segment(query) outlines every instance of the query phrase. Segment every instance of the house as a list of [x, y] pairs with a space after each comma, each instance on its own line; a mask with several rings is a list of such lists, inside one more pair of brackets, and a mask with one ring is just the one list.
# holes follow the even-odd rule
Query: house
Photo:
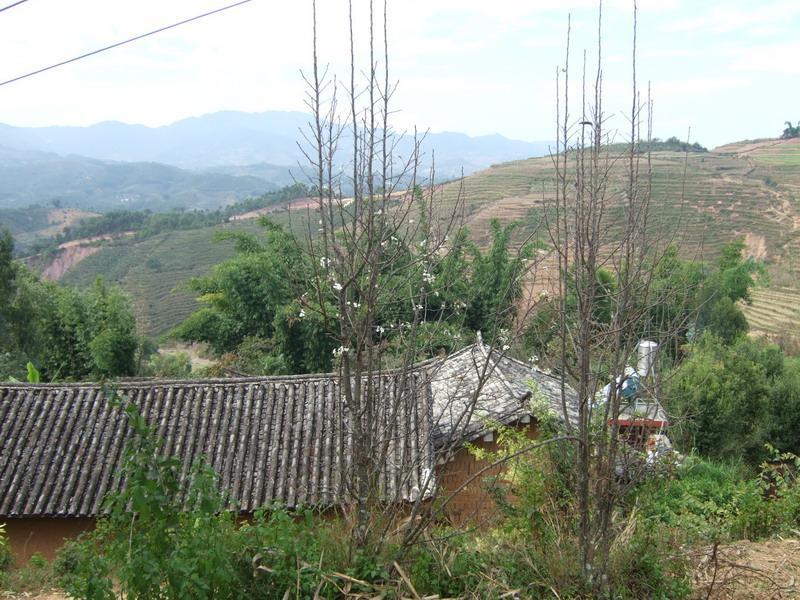
[[[324, 509], [349, 503], [346, 476], [353, 451], [351, 417], [340, 393], [338, 374], [205, 380], [143, 380], [118, 383], [116, 391], [136, 406], [163, 442], [162, 453], [179, 459], [184, 479], [195, 461], [202, 458], [215, 470], [233, 508], [247, 515], [268, 504], [311, 505]], [[526, 427], [534, 437], [536, 417], [529, 401], [536, 388], [555, 411], [562, 411], [559, 381], [478, 343], [442, 359], [430, 360], [411, 369], [382, 372], [373, 382], [379, 398], [378, 428], [388, 456], [378, 484], [389, 502], [406, 502], [457, 491], [446, 514], [458, 522], [488, 510], [490, 503], [476, 481], [464, 486], [483, 467], [464, 445], [466, 441], [491, 448], [493, 424]], [[102, 513], [105, 494], [125, 485], [120, 476], [124, 446], [132, 432], [120, 407], [107, 401], [107, 389], [96, 383], [54, 384], [1, 383], [0, 388], [0, 522], [5, 522], [12, 549], [20, 561], [37, 552], [51, 557], [64, 540], [91, 528]], [[570, 411], [574, 411], [574, 393], [570, 392]]]

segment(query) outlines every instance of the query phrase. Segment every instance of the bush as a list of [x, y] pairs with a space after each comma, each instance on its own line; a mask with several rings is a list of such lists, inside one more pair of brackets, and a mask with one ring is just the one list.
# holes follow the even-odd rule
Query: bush
[[[787, 462], [797, 465], [797, 457], [770, 450], [775, 462], [762, 464], [761, 473], [755, 474], [739, 465], [712, 462], [693, 456], [688, 457], [678, 471], [677, 478], [669, 481], [651, 481], [637, 492], [636, 505], [645, 519], [680, 532], [685, 542], [692, 543], [746, 539], [755, 540], [781, 534], [790, 534], [800, 526], [800, 485], [791, 475], [792, 467], [785, 468]], [[782, 466], [776, 470], [774, 464]]]
[[179, 379], [187, 377], [191, 374], [192, 368], [191, 357], [185, 352], [176, 352], [172, 353], [156, 353], [151, 359], [147, 370], [156, 377], [163, 378]]
[[193, 467], [188, 490], [184, 490], [178, 478], [179, 463], [174, 458], [162, 456], [159, 450], [160, 443], [132, 404], [123, 407], [135, 434], [127, 445], [123, 474], [126, 480], [125, 490], [109, 495], [105, 503], [111, 515], [99, 523], [97, 529], [69, 548], [62, 557], [58, 568], [67, 574], [62, 578], [65, 590], [76, 598], [111, 598], [112, 578], [117, 581], [122, 592], [129, 598], [229, 598], [235, 582], [235, 571], [229, 546], [234, 527], [233, 516], [224, 512], [224, 502], [217, 489], [215, 473], [200, 463]]
[[328, 537], [329, 529], [318, 524], [313, 511], [305, 509], [291, 514], [278, 506], [271, 510], [258, 511], [252, 522], [243, 522], [237, 532], [236, 551], [239, 559], [238, 568], [240, 589], [237, 597], [266, 598], [282, 597], [287, 590], [292, 590], [292, 597], [313, 597], [318, 589], [320, 598], [332, 597], [332, 587], [324, 585], [322, 577], [323, 567], [343, 560], [341, 549], [337, 549], [333, 540]]
[[611, 563], [609, 577], [613, 584], [613, 598], [624, 598], [637, 599], [644, 598], [669, 600], [689, 597], [692, 591], [692, 582], [690, 577], [688, 560], [674, 538], [670, 538], [672, 533], [636, 519], [634, 523], [634, 531], [628, 540], [619, 540], [612, 549], [610, 559]]
[[3, 584], [6, 589], [25, 596], [29, 596], [36, 593], [53, 588], [56, 583], [53, 566], [46, 558], [39, 554], [33, 554], [29, 559], [27, 564], [20, 568], [16, 568], [11, 570], [5, 575]]

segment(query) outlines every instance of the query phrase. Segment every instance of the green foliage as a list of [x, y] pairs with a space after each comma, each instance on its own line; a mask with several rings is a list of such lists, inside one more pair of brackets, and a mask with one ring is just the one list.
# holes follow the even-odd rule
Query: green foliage
[[100, 522], [96, 531], [90, 534], [83, 534], [76, 540], [67, 542], [60, 550], [54, 565], [55, 573], [62, 588], [74, 598], [82, 600], [112, 600], [117, 598], [111, 576], [112, 568], [112, 563], [106, 553], [106, 548], [102, 543], [102, 538], [107, 529], [104, 522]]
[[668, 246], [657, 264], [653, 265], [652, 277], [645, 302], [648, 313], [648, 321], [642, 334], [647, 339], [657, 339], [673, 359], [679, 358], [681, 347], [687, 340], [696, 322], [700, 296], [707, 278], [707, 271], [700, 262], [680, 260], [677, 246]]
[[171, 600], [234, 598], [338, 598], [331, 573], [343, 573], [370, 582], [386, 580], [385, 557], [366, 555], [351, 556], [341, 551], [343, 531], [338, 531], [336, 523], [320, 521], [317, 513], [305, 508], [290, 512], [276, 506], [261, 510], [238, 526], [217, 486], [216, 474], [201, 463], [195, 464], [186, 483], [178, 477], [182, 466], [176, 459], [162, 455], [159, 440], [133, 405], [125, 404], [123, 409], [134, 434], [126, 446], [123, 474], [127, 484], [123, 490], [109, 495], [104, 503], [110, 515], [99, 522], [96, 530], [65, 546], [55, 564], [65, 591], [73, 597], [100, 600], [113, 599], [115, 588], [130, 599], [161, 598]]
[[[486, 480], [503, 518], [491, 528], [468, 534], [450, 529], [430, 530], [425, 543], [412, 553], [409, 573], [418, 592], [446, 597], [480, 598], [499, 597], [515, 589], [523, 598], [576, 597], [597, 597], [597, 588], [582, 578], [577, 540], [578, 521], [576, 508], [570, 493], [571, 453], [563, 447], [537, 450], [511, 458], [504, 473]], [[685, 553], [675, 551], [679, 540], [671, 529], [654, 527], [641, 514], [634, 514], [614, 525], [618, 533], [610, 552], [608, 579], [601, 587], [605, 588], [605, 598], [685, 598], [691, 594], [691, 579]], [[479, 458], [494, 460], [510, 456], [531, 444], [532, 440], [520, 431], [500, 428], [497, 452], [476, 452]]]
[[342, 539], [338, 541], [340, 549], [336, 550], [337, 540], [331, 538], [331, 527], [320, 526], [316, 513], [308, 509], [301, 509], [291, 514], [278, 506], [257, 512], [252, 521], [242, 523], [237, 534], [238, 551], [243, 560], [240, 565], [241, 586], [238, 597], [257, 598], [280, 598], [291, 589], [291, 597], [313, 598], [317, 589], [322, 598], [333, 597], [332, 586], [324, 585], [323, 576], [327, 567], [337, 563], [346, 571], [346, 555], [341, 552]]
[[40, 379], [41, 379], [39, 371], [35, 367], [29, 360], [26, 365], [27, 375], [27, 381], [30, 383], [40, 383]]
[[634, 600], [645, 598], [664, 600], [692, 597], [692, 582], [689, 563], [682, 550], [676, 551], [676, 539], [671, 536], [671, 531], [659, 530], [653, 527], [646, 521], [640, 519], [634, 521], [634, 530], [628, 539], [618, 540], [610, 555], [609, 579], [612, 581], [610, 597]]
[[5, 262], [0, 251], [0, 270], [6, 269], [9, 278], [3, 287], [0, 308], [0, 328], [4, 329], [0, 342], [0, 378], [40, 377], [46, 380], [123, 376], [132, 375], [136, 372], [139, 343], [130, 300], [119, 288], [106, 286], [98, 279], [90, 290], [84, 293], [50, 282], [41, 281], [20, 264], [13, 262]]
[[[526, 261], [532, 256], [532, 249], [530, 245], [523, 247], [520, 252], [512, 256], [511, 249], [512, 235], [518, 224], [512, 223], [503, 227], [498, 219], [492, 219], [491, 224], [492, 243], [488, 251], [484, 253], [474, 246], [470, 246], [471, 264], [460, 272], [468, 291], [462, 298], [468, 298], [464, 327], [475, 332], [481, 330], [489, 340], [513, 321], [516, 306], [515, 301], [521, 295], [522, 277]], [[445, 267], [452, 270], [455, 265], [449, 264]], [[458, 273], [451, 274], [459, 277]]]
[[5, 524], [0, 523], [0, 586], [4, 585], [7, 577], [7, 573], [13, 561], [13, 557], [5, 530]]
[[22, 208], [0, 208], [0, 221], [9, 231], [14, 236], [43, 229], [49, 226], [48, 218], [51, 208], [35, 204]]
[[781, 139], [788, 139], [798, 137], [800, 137], [800, 121], [798, 121], [796, 126], [793, 126], [789, 120], [785, 122], [786, 127], [781, 135]]
[[[681, 141], [677, 136], [672, 136], [664, 140], [656, 137], [651, 140], [639, 140], [634, 149], [637, 153], [660, 152], [678, 152], [705, 153], [709, 150], [697, 142], [691, 143]], [[630, 152], [630, 144], [626, 143], [610, 144], [608, 148], [611, 152]]]
[[488, 572], [492, 556], [483, 550], [468, 537], [448, 529], [444, 529], [433, 534], [448, 540], [446, 543], [431, 542], [421, 547], [414, 555], [409, 574], [418, 592], [427, 595], [438, 595], [445, 598], [452, 597], [461, 597], [466, 593], [471, 592], [477, 595], [486, 583], [481, 574]]
[[666, 395], [668, 407], [680, 425], [671, 434], [684, 449], [696, 448], [702, 455], [720, 459], [743, 459], [753, 467], [765, 458], [764, 443], [770, 442], [792, 452], [800, 452], [800, 443], [796, 434], [799, 416], [797, 410], [800, 397], [800, 363], [795, 359], [784, 359], [779, 347], [743, 336], [730, 345], [707, 333], [694, 347], [690, 357], [667, 378]]
[[48, 593], [57, 586], [57, 579], [53, 564], [39, 553], [34, 553], [23, 566], [9, 568], [6, 572], [0, 572], [0, 582], [6, 592], [13, 592], [16, 597], [37, 597], [41, 592]]
[[14, 244], [10, 232], [4, 228], [0, 228], [0, 340], [11, 334], [12, 321], [14, 317], [11, 310], [11, 304], [16, 288], [16, 280], [17, 266], [13, 261], [13, 254]]
[[[217, 265], [209, 275], [193, 279], [191, 285], [203, 306], [173, 330], [172, 335], [183, 340], [206, 342], [230, 369], [249, 374], [275, 374], [329, 371], [333, 364], [333, 351], [338, 330], [335, 316], [339, 310], [332, 292], [311, 289], [310, 284], [319, 265], [312, 265], [292, 234], [269, 220], [263, 220], [265, 235], [261, 237], [242, 232], [227, 232], [221, 238], [234, 241], [237, 250], [233, 258]], [[512, 255], [511, 244], [515, 225], [502, 227], [495, 221], [492, 226], [493, 243], [486, 253], [470, 242], [466, 230], [456, 234], [446, 258], [434, 265], [422, 265], [415, 261], [413, 247], [397, 249], [397, 260], [380, 274], [378, 286], [385, 290], [408, 284], [424, 297], [424, 304], [416, 307], [404, 300], [388, 299], [377, 307], [376, 339], [386, 344], [388, 364], [408, 347], [414, 348], [418, 359], [461, 348], [473, 338], [471, 331], [481, 330], [488, 339], [500, 334], [514, 321], [516, 301], [521, 295], [521, 278], [533, 247], [525, 246], [518, 255]], [[360, 306], [358, 297], [351, 301]]]
[[123, 473], [126, 480], [125, 488], [108, 496], [105, 503], [111, 515], [70, 550], [71, 556], [63, 559], [64, 585], [67, 592], [77, 597], [108, 598], [112, 579], [117, 581], [122, 592], [129, 598], [230, 598], [236, 579], [236, 571], [228, 547], [235, 528], [233, 515], [225, 511], [225, 504], [218, 490], [215, 473], [198, 462], [192, 469], [187, 488], [179, 478], [180, 464], [175, 458], [164, 456], [159, 452], [160, 442], [133, 405], [126, 404], [123, 408], [134, 434], [126, 446]]
[[698, 331], [708, 330], [730, 344], [736, 337], [746, 332], [748, 328], [747, 321], [738, 303], [743, 302], [748, 303], [752, 302], [751, 291], [756, 284], [756, 278], [765, 276], [765, 272], [762, 264], [750, 258], [742, 258], [745, 247], [744, 239], [739, 238], [724, 246], [716, 264], [716, 269], [707, 277], [699, 296], [699, 302], [697, 322]]
[[[214, 226], [228, 222], [231, 217], [255, 210], [271, 207], [294, 199], [308, 195], [308, 189], [303, 184], [295, 184], [270, 193], [235, 203], [213, 211], [174, 209], [168, 212], [153, 212], [149, 209], [141, 211], [112, 210], [98, 216], [83, 219], [74, 224], [64, 228], [57, 236], [39, 241], [31, 247], [32, 254], [46, 251], [68, 241], [133, 231], [136, 240], [150, 238], [163, 232], [195, 229]], [[151, 262], [147, 267], [157, 270], [159, 265]]]
[[776, 535], [792, 535], [800, 523], [800, 487], [797, 480], [798, 459], [794, 454], [777, 452], [773, 447], [767, 447], [767, 454], [770, 460], [761, 464], [759, 473], [736, 464], [711, 462], [693, 455], [688, 457], [677, 471], [677, 477], [670, 480], [654, 480], [646, 483], [636, 494], [635, 503], [643, 518], [657, 527], [667, 527], [680, 532], [685, 543], [723, 542], [742, 539], [758, 540]]
[[226, 353], [240, 354], [242, 359], [234, 364], [250, 374], [330, 370], [332, 342], [317, 313], [310, 311], [301, 318], [301, 310], [294, 297], [296, 291], [306, 285], [307, 266], [298, 245], [291, 235], [270, 221], [264, 221], [266, 232], [265, 240], [240, 232], [224, 235], [236, 242], [237, 254], [230, 260], [217, 265], [210, 275], [192, 280], [192, 288], [198, 293], [204, 306], [175, 329], [173, 336], [186, 340], [206, 342], [219, 355]]
[[191, 374], [192, 368], [191, 357], [185, 352], [169, 352], [167, 353], [156, 353], [151, 359], [147, 369], [148, 373], [155, 377], [161, 378], [174, 379], [186, 378]]

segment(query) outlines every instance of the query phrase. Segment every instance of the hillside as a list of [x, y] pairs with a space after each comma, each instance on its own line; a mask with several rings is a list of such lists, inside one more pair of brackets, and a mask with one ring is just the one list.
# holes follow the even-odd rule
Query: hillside
[[[653, 226], [672, 235], [685, 257], [713, 259], [720, 247], [734, 237], [745, 236], [750, 254], [766, 262], [770, 275], [770, 286], [756, 291], [754, 305], [746, 310], [754, 331], [800, 337], [800, 302], [800, 140], [770, 141], [736, 144], [701, 153], [657, 152], [652, 155], [654, 204]], [[200, 274], [232, 253], [229, 245], [214, 243], [212, 228], [163, 234], [142, 242], [117, 241], [93, 254], [67, 273], [63, 281], [86, 286], [99, 274], [121, 283], [134, 295], [140, 320], [148, 334], [159, 335], [192, 311], [196, 304], [184, 285], [189, 276]], [[468, 225], [477, 241], [487, 241], [489, 221], [495, 217], [504, 222], [520, 220], [528, 231], [534, 230], [542, 216], [542, 199], [554, 193], [550, 158], [538, 158], [497, 165], [442, 187], [442, 205], [452, 201], [460, 189], [464, 195]], [[256, 228], [253, 221], [238, 221], [225, 227]], [[272, 215], [285, 220], [287, 212], [276, 212]]]
[[250, 196], [255, 196], [276, 188], [274, 184], [250, 175], [192, 172], [172, 166], [151, 162], [112, 162], [75, 155], [63, 156], [46, 152], [0, 148], [0, 208], [21, 208], [36, 204], [75, 208], [83, 210], [104, 211], [122, 208], [132, 210], [147, 209], [158, 211], [176, 208], [216, 208]]
[[[213, 228], [163, 233], [139, 242], [132, 242], [124, 239], [106, 243], [100, 249], [90, 246], [85, 247], [90, 252], [61, 278], [62, 283], [88, 288], [97, 276], [101, 276], [107, 281], [119, 283], [132, 295], [136, 317], [143, 334], [156, 338], [181, 321], [197, 308], [195, 296], [188, 288], [187, 283], [190, 278], [208, 272], [212, 266], [232, 256], [234, 246], [229, 242], [215, 242]], [[252, 222], [237, 224], [236, 229], [254, 230], [258, 227]]]
[[[756, 291], [754, 304], [745, 310], [754, 332], [800, 338], [800, 215], [800, 139], [786, 140], [765, 140], [732, 144], [702, 153], [656, 152], [652, 154], [653, 182], [653, 228], [663, 237], [670, 236], [686, 258], [714, 259], [721, 246], [736, 236], [744, 236], [750, 255], [765, 261], [770, 277], [766, 287]], [[555, 190], [550, 157], [499, 164], [447, 186], [442, 191], [446, 202], [452, 202], [459, 192], [463, 194], [469, 225], [478, 239], [485, 239], [490, 220], [496, 217], [505, 222], [519, 219], [530, 231], [541, 225], [543, 199], [551, 199]], [[612, 170], [612, 179], [621, 177], [624, 164], [618, 163]]]

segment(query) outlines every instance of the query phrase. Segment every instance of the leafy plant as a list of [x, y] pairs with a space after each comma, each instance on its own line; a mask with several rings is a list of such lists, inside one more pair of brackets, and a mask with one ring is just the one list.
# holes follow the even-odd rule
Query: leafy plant
[[110, 516], [100, 523], [96, 531], [82, 539], [60, 563], [68, 575], [64, 577], [64, 588], [75, 597], [106, 598], [112, 588], [111, 580], [117, 580], [122, 591], [128, 598], [230, 598], [237, 577], [228, 544], [234, 529], [233, 516], [225, 511], [225, 505], [216, 485], [216, 475], [201, 463], [194, 464], [187, 487], [178, 479], [180, 465], [176, 458], [161, 455], [159, 441], [133, 404], [122, 404], [122, 409], [134, 433], [126, 446], [123, 472], [126, 482], [124, 489], [108, 496], [105, 503]]

